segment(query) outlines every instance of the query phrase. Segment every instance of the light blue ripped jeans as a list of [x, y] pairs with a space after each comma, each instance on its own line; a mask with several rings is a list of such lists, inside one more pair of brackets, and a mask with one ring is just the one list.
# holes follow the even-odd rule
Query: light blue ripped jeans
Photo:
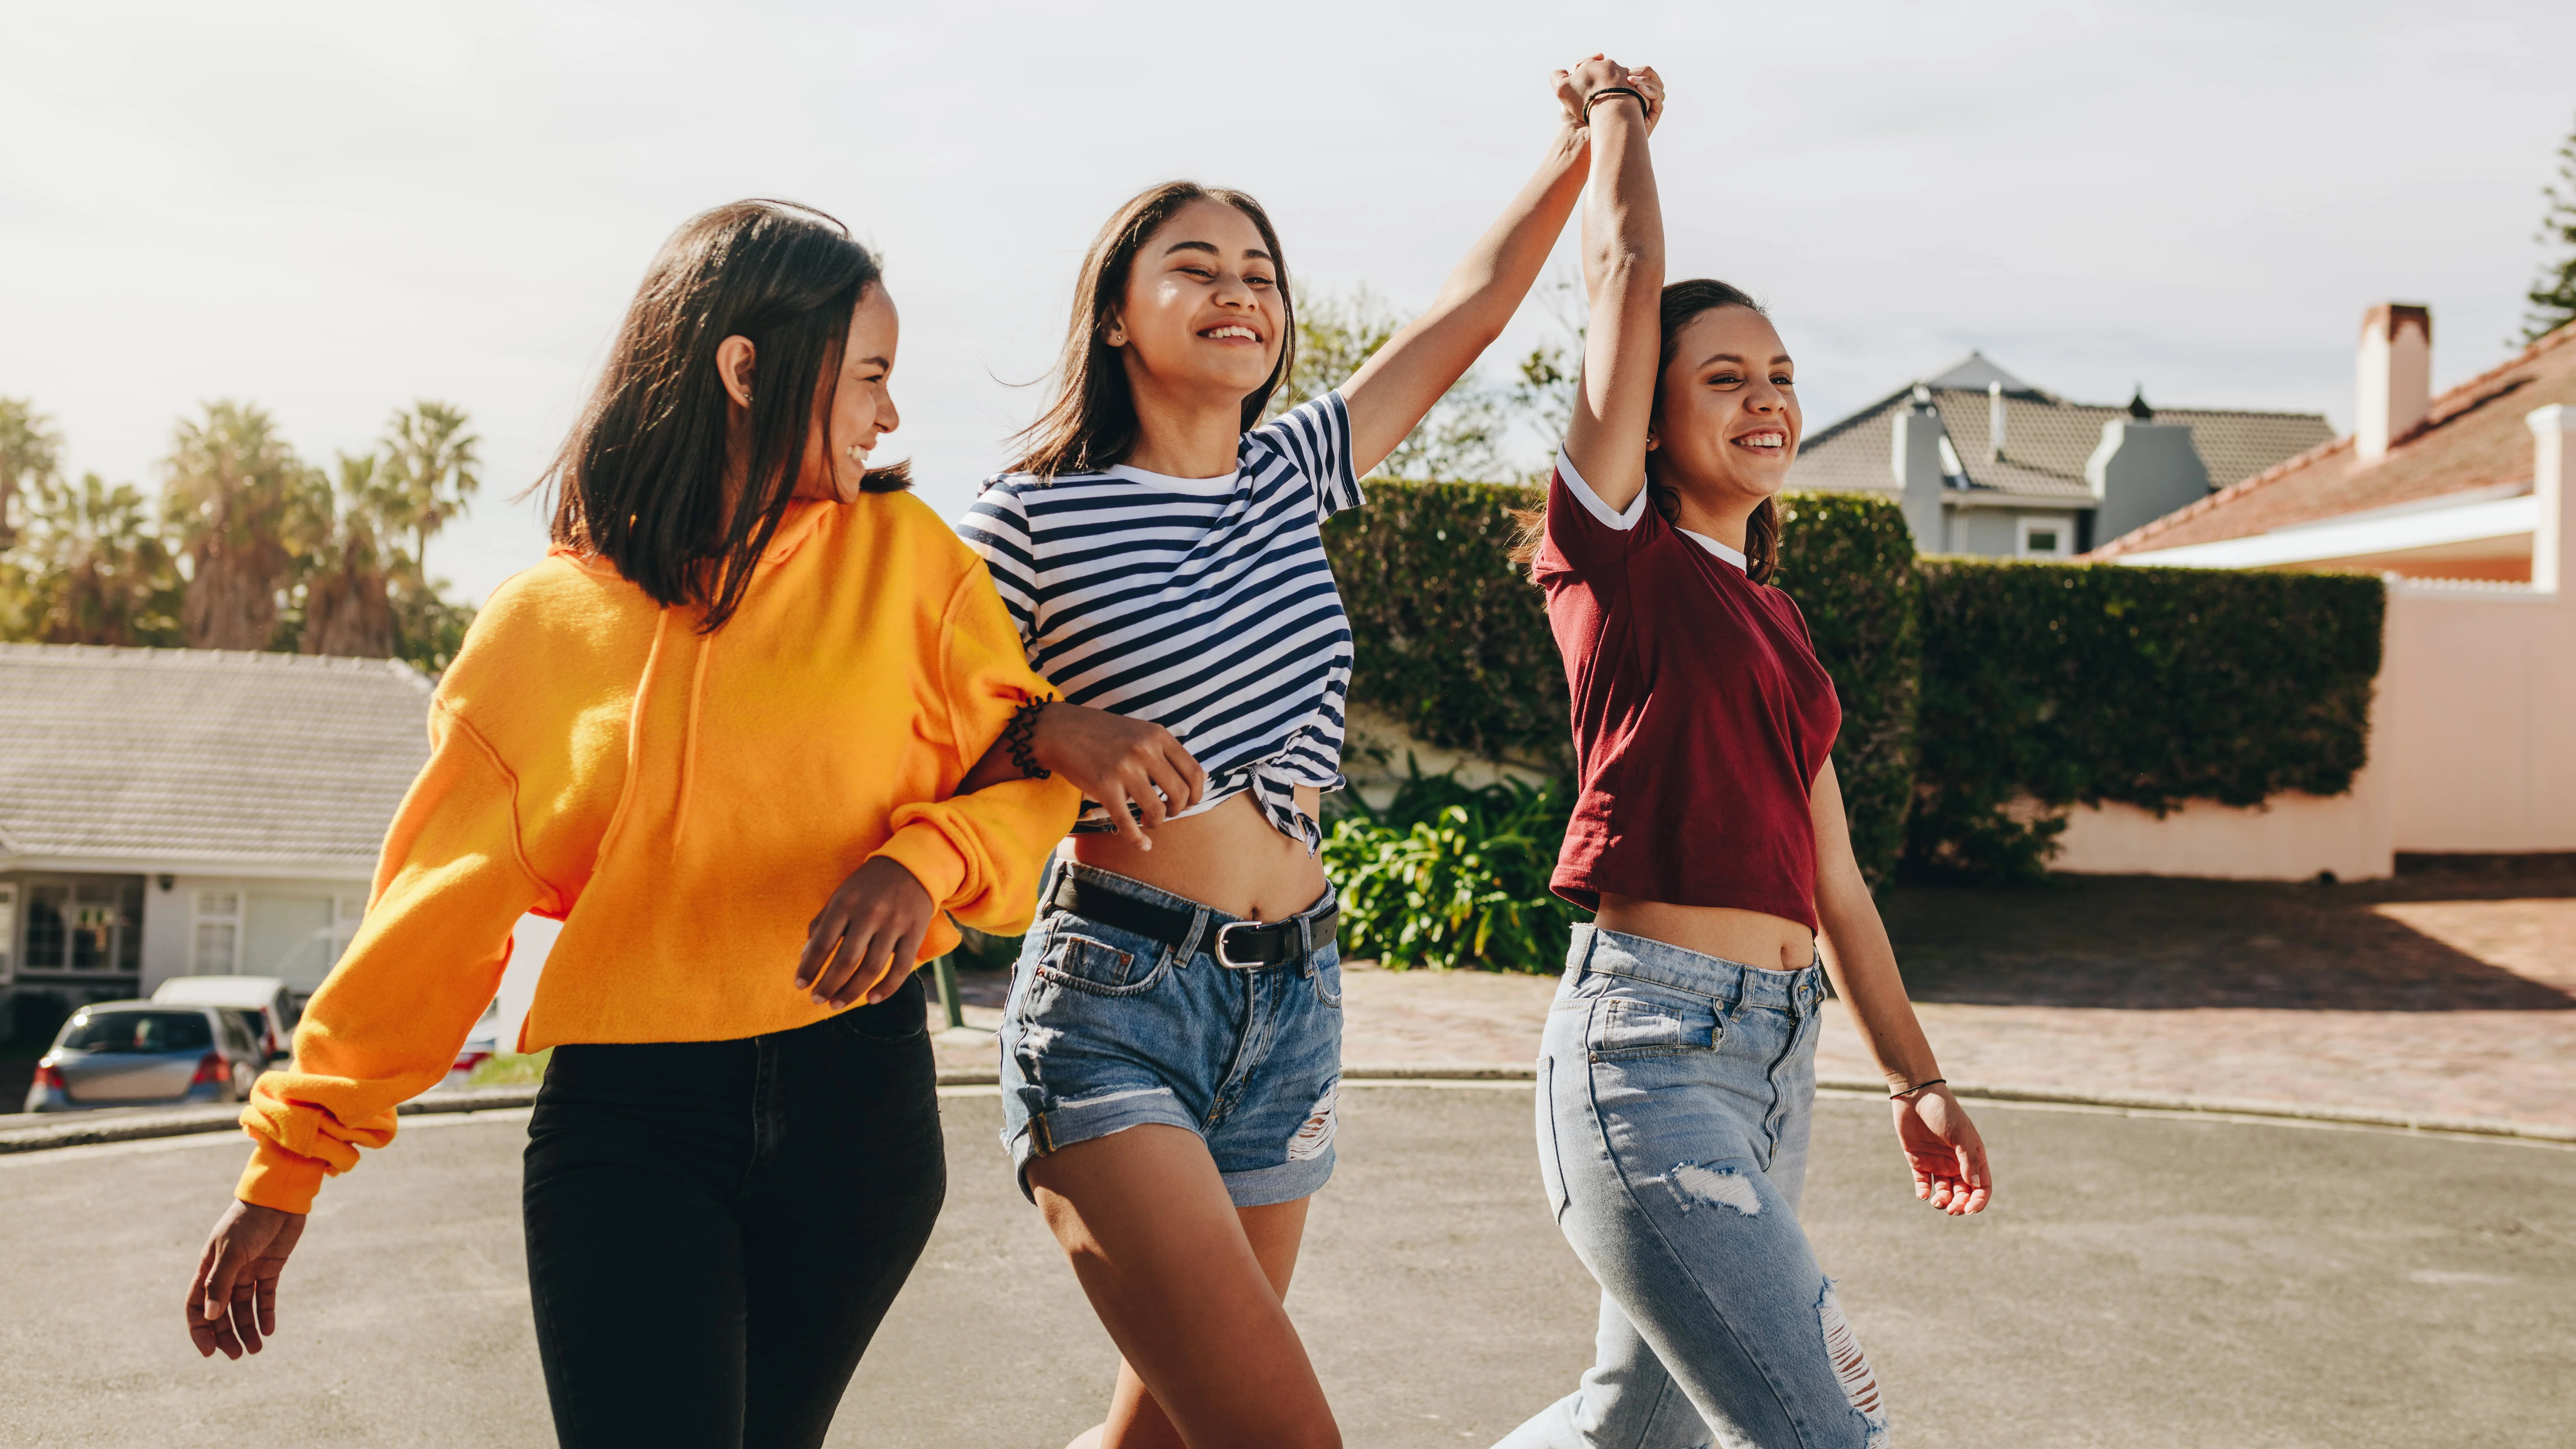
[[1580, 926], [1544, 1032], [1536, 1107], [1540, 1169], [1562, 1231], [1603, 1288], [1595, 1361], [1576, 1389], [1507, 1436], [1496, 1449], [1883, 1449], [1888, 1425], [1874, 1377], [1795, 1216], [1809, 1143], [1822, 970], [1764, 971], [1643, 938]]

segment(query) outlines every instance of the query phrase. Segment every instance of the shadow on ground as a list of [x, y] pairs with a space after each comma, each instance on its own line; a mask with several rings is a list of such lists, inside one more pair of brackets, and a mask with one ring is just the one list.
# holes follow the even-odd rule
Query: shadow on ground
[[2497, 910], [2564, 911], [2563, 898], [2576, 897], [2576, 864], [2554, 862], [2518, 873], [2454, 868], [2408, 872], [2388, 881], [2327, 885], [2124, 877], [2056, 876], [2032, 885], [1982, 888], [1908, 885], [1882, 903], [1912, 994], [1918, 1001], [1990, 1005], [2094, 1007], [2143, 1010], [2236, 1007], [2355, 1011], [2562, 1011], [2576, 1009], [2576, 939], [2560, 941], [2549, 967], [2519, 972], [2482, 959], [2421, 929], [2430, 904], [2495, 903]]

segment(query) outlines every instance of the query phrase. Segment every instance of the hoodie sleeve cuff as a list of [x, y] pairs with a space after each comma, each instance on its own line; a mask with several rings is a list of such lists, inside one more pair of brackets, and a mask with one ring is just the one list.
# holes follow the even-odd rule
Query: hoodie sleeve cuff
[[263, 1139], [257, 1139], [254, 1153], [237, 1183], [236, 1198], [248, 1204], [299, 1214], [309, 1213], [327, 1170], [322, 1162], [290, 1153]]
[[942, 831], [929, 820], [916, 820], [897, 830], [871, 858], [890, 858], [908, 870], [923, 887], [935, 905], [944, 909], [957, 898], [967, 876], [967, 863]]

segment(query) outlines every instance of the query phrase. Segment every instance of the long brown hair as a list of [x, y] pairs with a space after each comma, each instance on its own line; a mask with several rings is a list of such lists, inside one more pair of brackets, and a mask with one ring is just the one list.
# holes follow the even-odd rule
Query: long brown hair
[[[732, 616], [793, 495], [811, 428], [826, 426], [853, 311], [867, 287], [881, 281], [882, 265], [837, 219], [809, 207], [761, 198], [717, 207], [689, 219], [662, 245], [626, 314], [597, 386], [539, 484], [555, 492], [552, 541], [601, 557], [665, 608], [689, 603], [705, 610], [699, 630], [712, 633]], [[751, 403], [742, 497], [727, 508], [728, 400], [715, 358], [719, 342], [735, 334], [752, 341], [759, 380]], [[861, 486], [872, 493], [909, 487], [905, 466], [869, 470]]]
[[[1712, 279], [1692, 279], [1668, 284], [1660, 294], [1659, 319], [1660, 351], [1656, 383], [1659, 414], [1662, 373], [1674, 362], [1681, 332], [1701, 314], [1724, 307], [1742, 307], [1767, 317], [1767, 311], [1747, 293], [1727, 283]], [[1747, 573], [1754, 582], [1768, 584], [1778, 571], [1781, 515], [1776, 497], [1763, 499], [1748, 518], [1745, 549]], [[1525, 567], [1533, 562], [1544, 535], [1543, 510], [1515, 511], [1520, 527], [1510, 557], [1514, 564]], [[1679, 498], [1656, 478], [1653, 451], [1646, 454], [1647, 487], [1652, 505], [1668, 523], [1678, 520]]]
[[1139, 442], [1140, 425], [1120, 353], [1103, 339], [1125, 298], [1136, 255], [1149, 238], [1183, 208], [1202, 199], [1232, 206], [1253, 222], [1271, 256], [1284, 316], [1279, 360], [1268, 380], [1244, 400], [1241, 426], [1248, 431], [1258, 423], [1272, 395], [1289, 374], [1295, 355], [1296, 326], [1289, 274], [1275, 230], [1261, 205], [1246, 193], [1175, 180], [1149, 189], [1128, 200], [1104, 225], [1085, 256], [1078, 275], [1066, 342], [1057, 368], [1058, 392], [1048, 409], [1018, 435], [1026, 450], [1008, 471], [1047, 477], [1097, 470], [1122, 461]]

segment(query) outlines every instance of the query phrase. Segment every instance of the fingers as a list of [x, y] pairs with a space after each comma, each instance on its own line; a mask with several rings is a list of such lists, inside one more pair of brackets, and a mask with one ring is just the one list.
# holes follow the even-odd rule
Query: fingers
[[1187, 800], [1182, 809], [1196, 808], [1204, 798], [1207, 782], [1207, 772], [1192, 755], [1167, 733], [1163, 758], [1180, 773], [1187, 785]]
[[1110, 820], [1118, 835], [1140, 851], [1152, 850], [1152, 842], [1129, 807], [1129, 801], [1125, 787], [1119, 783], [1110, 783], [1102, 792], [1105, 798], [1101, 802], [1107, 810]]
[[801, 991], [811, 991], [818, 1005], [827, 995], [816, 983], [842, 944], [847, 930], [847, 916], [837, 895], [809, 926], [808, 940], [798, 959], [793, 979], [794, 987]]
[[883, 955], [878, 932], [870, 923], [855, 922], [843, 937], [831, 964], [814, 984], [812, 995], [817, 1004], [833, 1010], [845, 1006], [875, 982], [876, 974], [882, 970], [881, 960], [872, 968], [871, 958]]
[[916, 969], [927, 928], [926, 924], [920, 928], [908, 929], [898, 936], [890, 953], [889, 968], [867, 998], [867, 1005], [880, 1004], [893, 996]]
[[1132, 767], [1131, 777], [1123, 782], [1141, 814], [1141, 825], [1149, 832], [1163, 824], [1171, 812], [1170, 800], [1176, 797], [1176, 793], [1163, 790], [1153, 768], [1155, 757], [1147, 754]]

